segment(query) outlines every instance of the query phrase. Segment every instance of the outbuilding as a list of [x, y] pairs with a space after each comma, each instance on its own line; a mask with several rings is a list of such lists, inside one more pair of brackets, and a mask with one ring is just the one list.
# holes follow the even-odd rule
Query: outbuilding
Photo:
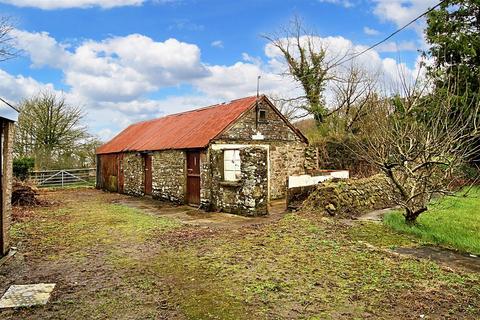
[[270, 200], [284, 198], [288, 176], [305, 174], [309, 169], [315, 169], [316, 162], [315, 154], [309, 151], [307, 138], [289, 122], [277, 109], [265, 95], [257, 97], [249, 97], [186, 112], [166, 116], [158, 119], [137, 123], [129, 126], [111, 140], [97, 149], [97, 188], [139, 196], [149, 195], [153, 197], [178, 203], [195, 205], [209, 211], [221, 211], [245, 215], [267, 215]]
[[18, 117], [18, 111], [10, 104], [0, 97], [0, 190], [1, 188], [0, 197], [0, 257], [6, 255], [10, 249], [9, 232], [11, 220], [11, 200], [13, 177], [13, 146], [14, 124]]

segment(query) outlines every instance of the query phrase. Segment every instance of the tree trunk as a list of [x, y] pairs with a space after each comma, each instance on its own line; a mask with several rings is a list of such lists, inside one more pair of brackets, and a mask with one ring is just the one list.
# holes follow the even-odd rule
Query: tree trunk
[[415, 210], [408, 208], [404, 209], [406, 210], [404, 215], [406, 224], [410, 226], [412, 226], [416, 224], [416, 221], [419, 215], [424, 212], [428, 210], [427, 209], [426, 207]]

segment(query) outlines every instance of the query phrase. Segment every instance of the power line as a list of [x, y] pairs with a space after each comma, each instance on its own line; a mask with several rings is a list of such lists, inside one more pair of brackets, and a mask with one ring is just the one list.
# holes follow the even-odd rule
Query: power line
[[436, 5], [420, 15], [402, 27], [391, 34], [387, 37], [371, 46], [366, 49], [339, 63], [340, 64], [342, 64], [350, 61], [357, 58], [358, 57], [375, 48], [393, 37], [410, 26], [411, 25], [423, 17], [436, 9], [443, 4], [449, 0], [442, 0]]
[[0, 101], [4, 103], [8, 106], [10, 107], [18, 113], [21, 111], [15, 107], [4, 99], [0, 97]]

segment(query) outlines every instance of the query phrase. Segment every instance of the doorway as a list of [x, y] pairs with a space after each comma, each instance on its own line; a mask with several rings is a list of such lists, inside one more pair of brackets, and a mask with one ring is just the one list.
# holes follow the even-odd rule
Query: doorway
[[199, 205], [200, 203], [200, 151], [188, 151], [187, 154], [187, 204]]
[[152, 195], [152, 155], [146, 154], [144, 154], [144, 191], [145, 195]]

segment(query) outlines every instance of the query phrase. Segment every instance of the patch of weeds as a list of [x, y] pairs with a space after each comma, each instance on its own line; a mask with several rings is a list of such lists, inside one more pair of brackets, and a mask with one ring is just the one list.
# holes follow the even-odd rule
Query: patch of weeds
[[59, 209], [41, 209], [36, 221], [28, 221], [15, 224], [13, 230], [14, 239], [25, 238], [36, 247], [39, 255], [48, 254], [53, 259], [66, 255], [79, 256], [88, 255], [92, 250], [96, 250], [100, 247], [112, 246], [121, 246], [122, 243], [139, 244], [158, 235], [181, 227], [180, 222], [169, 218], [149, 216], [138, 210], [119, 205], [105, 203], [93, 202], [74, 208], [70, 207]]
[[186, 248], [182, 250], [174, 252], [168, 251], [161, 252], [158, 256], [147, 262], [143, 261], [158, 275], [164, 276], [164, 281], [172, 284], [171, 287], [176, 297], [176, 302], [189, 319], [249, 319], [253, 316], [245, 307], [243, 301], [239, 299], [239, 286], [233, 282], [227, 277], [221, 277], [216, 273], [212, 273], [208, 265], [204, 265], [202, 261], [198, 259], [198, 254], [194, 251]]
[[[282, 281], [277, 281], [269, 279], [270, 280], [259, 280], [252, 283], [245, 287], [245, 291], [247, 292], [247, 295], [252, 294], [258, 297], [263, 301], [268, 301], [268, 297], [269, 293], [277, 293], [283, 290], [286, 286], [286, 284], [281, 282]], [[251, 300], [251, 297], [246, 299]]]

